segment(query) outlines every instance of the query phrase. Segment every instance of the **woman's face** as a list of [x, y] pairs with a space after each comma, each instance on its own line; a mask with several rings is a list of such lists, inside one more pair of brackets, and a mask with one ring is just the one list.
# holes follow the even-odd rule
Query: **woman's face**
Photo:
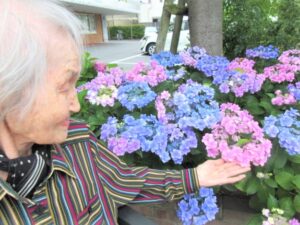
[[78, 53], [72, 41], [68, 38], [62, 35], [58, 35], [58, 37], [48, 43], [48, 50], [47, 54], [48, 60], [48, 70], [45, 82], [39, 91], [32, 109], [24, 119], [18, 119], [18, 112], [13, 112], [6, 117], [6, 121], [14, 141], [20, 144], [32, 143], [47, 144], [61, 143], [66, 139], [69, 123], [71, 113], [78, 112], [80, 109], [75, 86], [80, 71], [79, 58]]

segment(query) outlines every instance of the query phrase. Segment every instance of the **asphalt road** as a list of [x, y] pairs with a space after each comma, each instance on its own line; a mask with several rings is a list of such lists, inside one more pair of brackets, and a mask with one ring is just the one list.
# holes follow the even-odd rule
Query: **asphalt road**
[[131, 40], [129, 41], [125, 40], [120, 41], [111, 41], [95, 45], [87, 46], [85, 48], [86, 51], [90, 52], [92, 56], [105, 63], [115, 63], [125, 70], [129, 70], [132, 66], [138, 62], [142, 61], [146, 63], [150, 61], [150, 56], [144, 55], [140, 52], [140, 45], [139, 40]]

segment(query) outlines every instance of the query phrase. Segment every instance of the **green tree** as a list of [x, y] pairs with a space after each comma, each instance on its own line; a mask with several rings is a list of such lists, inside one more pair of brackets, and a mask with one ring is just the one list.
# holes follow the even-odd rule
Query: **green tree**
[[223, 18], [224, 30], [224, 53], [227, 57], [232, 58], [236, 56], [240, 56], [244, 54], [246, 48], [253, 47], [262, 44], [269, 44], [272, 42], [268, 38], [268, 30], [271, 25], [272, 27], [272, 19], [275, 14], [274, 10], [275, 3], [271, 0], [224, 0], [224, 14]]
[[267, 45], [271, 44], [283, 50], [291, 48], [296, 48], [300, 41], [300, 0], [224, 0], [224, 14], [223, 19], [224, 29], [224, 52], [227, 57], [232, 58], [243, 55], [247, 47], [248, 48], [255, 47], [259, 45]]
[[276, 46], [283, 50], [287, 49], [296, 48], [300, 48], [300, 0], [280, 0], [278, 4], [277, 13], [277, 19], [274, 23], [274, 26], [270, 29], [269, 33], [269, 37], [272, 37], [272, 43]]

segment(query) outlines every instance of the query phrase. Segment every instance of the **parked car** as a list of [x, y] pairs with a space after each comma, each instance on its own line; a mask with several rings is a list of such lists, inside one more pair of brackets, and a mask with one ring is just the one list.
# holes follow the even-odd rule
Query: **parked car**
[[158, 32], [156, 27], [154, 26], [147, 26], [149, 27], [145, 27], [144, 36], [148, 36], [154, 33], [157, 33]]
[[[140, 49], [142, 53], [150, 55], [152, 55], [154, 52], [155, 54], [157, 35], [158, 37], [158, 33], [154, 32], [150, 32], [152, 33], [149, 33], [142, 38], [140, 42]], [[183, 21], [183, 25], [181, 30], [180, 35], [178, 46], [178, 51], [184, 50], [189, 44], [189, 32], [188, 28], [187, 21]], [[164, 50], [170, 50], [171, 43], [173, 32], [171, 31], [167, 33], [166, 42]]]

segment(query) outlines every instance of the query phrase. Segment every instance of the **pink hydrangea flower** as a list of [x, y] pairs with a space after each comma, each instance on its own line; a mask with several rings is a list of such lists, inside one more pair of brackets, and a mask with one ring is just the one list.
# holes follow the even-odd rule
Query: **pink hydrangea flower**
[[131, 153], [139, 149], [140, 147], [140, 142], [137, 140], [131, 140], [121, 137], [113, 137], [108, 139], [108, 148], [112, 150], [116, 155], [121, 156], [125, 154], [126, 153]]
[[222, 117], [221, 122], [214, 126], [211, 133], [206, 133], [203, 138], [202, 141], [206, 146], [209, 157], [215, 158], [219, 156], [226, 161], [235, 162], [243, 166], [250, 166], [250, 164], [258, 166], [262, 166], [266, 163], [268, 158], [270, 157], [272, 145], [270, 141], [264, 138], [263, 130], [259, 126], [258, 122], [254, 121], [252, 116], [245, 110], [241, 110], [238, 105], [230, 103], [225, 103], [220, 106]]
[[155, 105], [157, 112], [157, 116], [160, 122], [165, 123], [169, 122], [168, 121], [168, 119], [166, 115], [166, 108], [164, 104], [163, 100], [168, 100], [171, 96], [169, 92], [168, 91], [164, 91], [159, 95], [158, 95], [155, 101]]
[[300, 71], [300, 50], [298, 49], [294, 49], [290, 50], [284, 51], [278, 59], [282, 64], [287, 64], [292, 65], [295, 72], [298, 71]]
[[185, 51], [183, 51], [178, 54], [180, 55], [183, 62], [183, 64], [188, 66], [193, 67], [195, 68], [198, 61], [199, 60], [197, 60], [189, 53]]
[[294, 218], [289, 221], [289, 225], [300, 225], [300, 222], [296, 219]]
[[94, 65], [95, 70], [98, 72], [103, 72], [104, 73], [105, 72], [107, 67], [105, 63], [98, 61], [96, 61]]
[[257, 74], [256, 70], [252, 69], [255, 63], [255, 61], [244, 58], [235, 58], [228, 66], [228, 70], [234, 71], [237, 73], [232, 76], [228, 80], [225, 85], [229, 88], [228, 93], [230, 89], [237, 97], [242, 97], [244, 94], [248, 92], [255, 93], [260, 90], [264, 81], [266, 77], [265, 76], [261, 74]]
[[281, 83], [285, 81], [292, 82], [295, 78], [295, 66], [288, 64], [277, 64], [272, 66], [264, 68], [264, 73], [267, 78], [268, 78], [273, 82], [277, 83]]
[[291, 105], [297, 103], [297, 101], [294, 96], [295, 95], [293, 95], [289, 93], [287, 93], [283, 95], [281, 90], [277, 90], [275, 93], [276, 95], [277, 96], [270, 101], [273, 103], [271, 104], [280, 106], [285, 105]]
[[149, 65], [146, 65], [146, 64], [142, 62], [138, 63], [129, 71], [125, 74], [125, 79], [126, 81], [135, 82], [146, 82], [151, 86], [153, 87], [166, 80], [167, 76], [164, 67], [160, 65], [156, 61], [152, 60]]

